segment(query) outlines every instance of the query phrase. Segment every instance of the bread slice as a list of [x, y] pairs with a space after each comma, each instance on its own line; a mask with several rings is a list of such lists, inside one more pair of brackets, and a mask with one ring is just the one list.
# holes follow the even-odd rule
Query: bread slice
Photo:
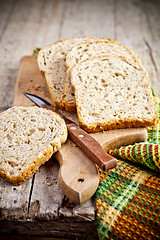
[[121, 44], [114, 40], [110, 39], [103, 39], [105, 40], [100, 39], [99, 41], [90, 42], [82, 43], [78, 45], [77, 45], [70, 50], [66, 57], [66, 66], [67, 70], [66, 72], [64, 89], [63, 96], [64, 101], [66, 110], [73, 111], [76, 109], [75, 100], [74, 94], [71, 85], [71, 81], [70, 76], [72, 68], [78, 63], [82, 62], [87, 59], [105, 55], [118, 56], [123, 56], [127, 59], [129, 59], [132, 63], [136, 64], [140, 64], [141, 63], [139, 58], [137, 54], [131, 49]]
[[63, 120], [55, 113], [51, 111], [44, 109], [36, 107], [13, 107], [4, 112], [0, 113], [0, 139], [1, 143], [0, 148], [0, 175], [8, 181], [13, 183], [15, 185], [19, 185], [33, 174], [35, 173], [35, 171], [51, 157], [53, 153], [60, 149], [62, 143], [66, 142], [67, 136], [67, 129], [65, 124]]
[[123, 57], [104, 56], [99, 58], [90, 59], [76, 65], [73, 69], [71, 75], [71, 80], [75, 93], [77, 112], [80, 126], [89, 132], [94, 132], [118, 128], [143, 127], [152, 126], [158, 122], [158, 111], [153, 99], [148, 79], [148, 75], [141, 64], [136, 65], [130, 60]]
[[71, 38], [56, 42], [53, 44], [48, 46], [41, 49], [38, 55], [37, 60], [39, 69], [44, 77], [45, 77], [46, 81], [52, 100], [56, 107], [63, 109], [64, 107], [62, 102], [62, 98], [65, 79], [66, 69], [65, 65], [66, 55], [71, 48], [76, 45], [83, 42], [90, 41], [94, 41], [97, 39], [95, 38], [89, 37], [77, 38], [73, 37], [75, 38]]

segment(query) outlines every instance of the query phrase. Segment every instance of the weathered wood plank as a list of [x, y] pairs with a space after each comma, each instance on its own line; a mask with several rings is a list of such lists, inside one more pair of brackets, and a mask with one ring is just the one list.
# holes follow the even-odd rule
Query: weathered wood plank
[[[159, 3], [157, 6], [157, 1], [136, 1], [132, 0], [128, 1], [123, 0], [121, 1], [117, 1], [116, 4], [116, 29], [117, 40], [129, 47], [130, 47], [139, 55], [142, 62], [148, 73], [149, 73], [151, 86], [154, 89], [158, 96], [160, 96], [159, 87], [159, 58], [157, 57], [160, 53], [160, 42], [157, 41], [157, 37], [153, 37], [153, 31], [154, 35], [158, 36], [159, 32], [156, 35], [158, 22], [160, 27], [160, 21], [158, 13], [158, 8], [160, 13], [160, 8]], [[152, 13], [148, 10], [152, 8]]]
[[143, 49], [144, 46], [143, 41], [143, 36], [142, 32], [143, 28], [142, 23], [142, 12], [140, 6], [140, 1], [128, 0], [130, 1], [121, 0], [123, 1], [115, 1], [115, 16], [116, 20], [115, 29], [117, 37], [117, 40], [129, 47], [136, 49]]
[[62, 27], [60, 36], [62, 39], [67, 37], [78, 36], [78, 37], [83, 36], [90, 36], [101, 37], [108, 38], [106, 37], [114, 38], [114, 7], [113, 2], [115, 2], [111, 0], [105, 1], [107, 0], [102, 0], [96, 1], [98, 0], [89, 1], [81, 0], [77, 0], [75, 1], [66, 1], [66, 5], [64, 15], [64, 19], [62, 23]]
[[49, 0], [45, 2], [43, 0], [37, 1], [26, 0], [22, 1], [18, 0], [20, 1], [16, 1], [10, 16], [8, 20], [8, 24], [0, 43], [1, 50], [1, 54], [0, 59], [4, 66], [8, 65], [7, 66], [17, 67], [22, 56], [27, 55], [31, 55], [34, 47], [38, 44], [41, 45], [40, 47], [53, 42], [57, 40], [60, 26], [61, 15], [62, 7], [59, 1], [53, 1]]
[[[5, 10], [1, 17], [6, 16], [2, 22], [3, 26], [1, 25], [3, 29], [5, 24], [5, 32], [2, 28], [3, 35], [0, 39], [0, 59], [1, 63], [0, 72], [0, 106], [2, 111], [11, 106], [12, 104], [14, 89], [15, 82], [18, 70], [20, 59], [25, 55], [31, 55], [35, 47], [41, 47], [54, 42], [54, 41], [58, 40], [61, 23], [61, 17], [64, 5], [63, 1], [54, 1], [48, 0], [44, 2], [43, 0], [37, 1], [26, 0], [22, 1], [14, 1], [13, 7], [8, 0], [4, 6], [1, 10]], [[6, 10], [8, 6], [8, 10]], [[12, 7], [12, 11], [10, 10]]]
[[47, 221], [49, 222], [43, 221], [38, 221], [40, 222], [34, 221], [29, 221], [31, 220], [25, 221], [14, 222], [12, 221], [3, 221], [1, 222], [1, 226], [3, 230], [2, 233], [4, 234], [8, 234], [10, 233], [20, 235], [31, 235], [35, 236], [37, 235], [39, 236], [63, 238], [71, 240], [74, 239], [78, 238], [78, 240], [97, 240], [98, 238], [97, 232], [96, 229], [96, 225], [95, 221], [94, 224], [91, 222], [85, 222], [85, 223], [73, 221], [68, 222], [67, 223], [65, 219], [60, 222], [58, 221]]
[[41, 220], [54, 220], [58, 218], [58, 209], [61, 207], [64, 195], [58, 185], [58, 170], [59, 166], [57, 162], [54, 158], [51, 158], [47, 163], [42, 166], [36, 174], [35, 177], [31, 199], [29, 211], [29, 216], [32, 220], [36, 219]]
[[0, 1], [0, 42], [2, 38], [3, 37], [8, 25], [8, 21], [14, 5], [14, 0], [8, 1], [10, 0], [5, 0], [7, 1]]
[[12, 106], [14, 91], [13, 91], [15, 86], [17, 70], [13, 68], [7, 67], [9, 68], [0, 66], [0, 112], [1, 112], [7, 109]]
[[[65, 201], [65, 197], [60, 188], [58, 184], [58, 175], [59, 165], [57, 161], [52, 157], [48, 162], [39, 169], [35, 176], [33, 188], [29, 210], [28, 218], [35, 220], [42, 220], [51, 221], [60, 219], [64, 219], [68, 222], [74, 219], [74, 221], [82, 221], [86, 222], [95, 221], [95, 207], [92, 199], [88, 200], [88, 201], [81, 205], [75, 204], [66, 199]], [[69, 201], [68, 204], [66, 201]]]
[[[36, 13], [36, 24], [37, 28], [35, 34], [36, 34], [34, 39], [32, 39], [32, 46], [39, 47], [43, 47], [53, 43], [61, 38], [60, 34], [64, 17], [65, 6], [65, 2], [64, 0], [58, 1], [60, 0], [53, 0], [55, 1], [49, 0], [45, 0], [47, 1], [41, 1], [41, 5], [39, 10], [37, 11], [36, 7], [35, 9], [34, 7], [34, 16]], [[37, 5], [39, 5], [39, 1], [37, 0]], [[32, 20], [31, 23], [32, 25]]]
[[[1, 225], [1, 221], [5, 220], [7, 220], [5, 219], [19, 222], [17, 221], [21, 220], [26, 219], [28, 215], [28, 206], [29, 202], [30, 190], [32, 183], [32, 178], [31, 178], [21, 185], [19, 186], [13, 186], [13, 184], [9, 183], [2, 178], [0, 178], [0, 227]], [[0, 229], [2, 229], [1, 226]]]
[[149, 0], [145, 3], [144, 1], [143, 5], [144, 13], [145, 17], [146, 25], [147, 26], [145, 32], [146, 33], [145, 38], [145, 45], [146, 45], [150, 60], [150, 61], [151, 62], [146, 64], [149, 70], [151, 80], [151, 84], [157, 95], [160, 97], [160, 57], [159, 59], [160, 53], [160, 3], [158, 0], [150, 1]]

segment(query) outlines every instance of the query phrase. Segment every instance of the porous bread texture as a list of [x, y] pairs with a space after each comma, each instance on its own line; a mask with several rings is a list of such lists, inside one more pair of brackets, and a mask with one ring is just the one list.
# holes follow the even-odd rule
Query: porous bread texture
[[53, 153], [60, 149], [62, 143], [66, 142], [67, 136], [67, 129], [64, 120], [62, 119], [54, 112], [36, 107], [13, 107], [0, 114], [0, 139], [1, 143], [0, 148], [0, 175], [8, 181], [13, 183], [15, 185], [20, 185], [24, 181], [28, 179], [32, 175], [33, 175], [38, 168], [47, 161], [49, 160]]
[[68, 53], [66, 57], [66, 72], [64, 88], [63, 95], [63, 99], [65, 96], [65, 106], [66, 110], [73, 111], [77, 110], [76, 109], [75, 99], [71, 84], [71, 71], [74, 66], [78, 63], [82, 62], [87, 59], [105, 55], [118, 56], [123, 56], [127, 59], [128, 59], [133, 63], [137, 65], [137, 64], [141, 64], [140, 58], [138, 56], [133, 50], [121, 44], [114, 40], [110, 39], [106, 40], [107, 39], [100, 39], [99, 41], [89, 42], [79, 44], [73, 47]]
[[76, 65], [73, 69], [71, 75], [71, 80], [75, 93], [77, 112], [80, 125], [82, 128], [89, 132], [94, 132], [112, 129], [123, 128], [152, 126], [158, 122], [158, 111], [153, 99], [150, 87], [147, 73], [141, 65], [136, 65], [127, 59], [123, 57], [104, 56], [99, 58], [90, 59]]
[[64, 109], [64, 105], [62, 101], [62, 97], [63, 93], [65, 79], [66, 69], [65, 65], [66, 55], [71, 48], [76, 45], [82, 42], [89, 41], [95, 41], [96, 38], [92, 37], [87, 37], [79, 38], [73, 37], [75, 38], [63, 39], [65, 40], [55, 42], [55, 43], [43, 48], [39, 52], [37, 59], [39, 69], [44, 77], [45, 77], [46, 81], [52, 100], [56, 107], [63, 109]]

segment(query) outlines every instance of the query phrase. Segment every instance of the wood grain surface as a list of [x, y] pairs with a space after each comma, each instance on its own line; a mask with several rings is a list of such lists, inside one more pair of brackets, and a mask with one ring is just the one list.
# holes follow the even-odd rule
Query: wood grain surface
[[[1, 63], [0, 68], [0, 111], [3, 111], [12, 106], [15, 86], [20, 60], [23, 56], [32, 55], [33, 49], [37, 47], [41, 48], [58, 40], [75, 36], [79, 37], [86, 36], [91, 36], [108, 38], [109, 37], [115, 39], [133, 49], [139, 55], [144, 66], [149, 73], [151, 86], [160, 98], [160, 33], [160, 1], [156, 0], [120, 0], [98, 0], [73, 0], [33, 0], [6, 0], [0, 2], [0, 59]], [[18, 187], [15, 187], [7, 183], [0, 177], [0, 210], [1, 216], [0, 229], [0, 233], [29, 234], [36, 235], [64, 237], [71, 239], [97, 239], [95, 219], [95, 207], [92, 199], [83, 204], [82, 206], [74, 205], [66, 199], [58, 185], [57, 177], [59, 166], [58, 162], [53, 160], [48, 162], [34, 177], [29, 179], [25, 184]], [[41, 90], [48, 96], [48, 91], [45, 86], [41, 86]], [[40, 181], [43, 186], [43, 195], [38, 187]], [[42, 223], [42, 217], [47, 211], [46, 220]], [[54, 192], [54, 204], [50, 203]], [[48, 201], [45, 196], [46, 190], [50, 200]], [[36, 93], [37, 84], [32, 90]], [[38, 225], [36, 219], [40, 219], [41, 221]], [[56, 178], [50, 178], [52, 173]], [[47, 203], [40, 206], [40, 202]], [[52, 210], [54, 214], [49, 214]], [[23, 101], [30, 101], [26, 99]]]

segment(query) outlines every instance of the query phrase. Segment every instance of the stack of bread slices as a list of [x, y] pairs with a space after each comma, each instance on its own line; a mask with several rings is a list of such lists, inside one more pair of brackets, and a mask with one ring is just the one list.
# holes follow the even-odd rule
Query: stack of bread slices
[[40, 50], [37, 60], [40, 71], [43, 73], [53, 102], [57, 107], [69, 111], [77, 111], [78, 118], [80, 126], [89, 132], [94, 132], [118, 128], [139, 127], [145, 127], [155, 125], [158, 121], [158, 111], [154, 102], [149, 82], [149, 77], [138, 56], [133, 50], [112, 39], [104, 39], [88, 37], [82, 38], [72, 38], [59, 41]]

